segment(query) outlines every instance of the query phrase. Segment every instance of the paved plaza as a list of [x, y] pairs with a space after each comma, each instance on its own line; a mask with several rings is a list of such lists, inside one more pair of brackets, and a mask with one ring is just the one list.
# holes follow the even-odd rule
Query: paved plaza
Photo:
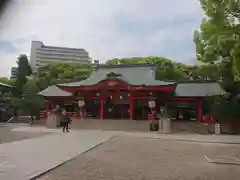
[[36, 180], [89, 180], [239, 180], [240, 172], [240, 166], [238, 165], [211, 163], [205, 160], [204, 156], [211, 157], [233, 157], [240, 158], [240, 145], [235, 145], [212, 143], [190, 142], [162, 139], [135, 137], [117, 136], [91, 151], [85, 154], [79, 156], [73, 160], [37, 178]]
[[38, 138], [28, 139], [20, 141], [16, 141], [11, 143], [0, 144], [0, 180], [23, 180], [30, 179], [48, 170], [61, 164], [94, 147], [108, 140], [111, 136], [110, 134], [101, 132], [93, 132], [89, 133], [85, 132], [72, 132], [68, 133], [58, 133], [50, 135], [43, 136]]
[[[26, 139], [35, 138], [50, 134], [53, 132], [47, 131], [49, 132], [43, 131], [32, 131], [28, 130], [31, 128], [27, 125], [28, 126], [21, 124], [22, 125], [16, 124], [8, 124], [0, 123], [0, 144], [5, 143], [13, 142], [14, 141], [18, 141]], [[20, 127], [18, 126], [21, 126], [20, 130], [22, 127], [23, 129], [22, 131], [11, 131], [16, 128], [16, 130]]]
[[220, 180], [228, 179], [235, 180], [240, 176], [240, 166], [236, 164], [220, 164], [207, 162], [206, 157], [211, 159], [222, 157], [230, 159], [240, 159], [240, 140], [239, 136], [215, 135], [199, 135], [195, 134], [189, 135], [164, 135], [156, 133], [152, 133], [113, 131], [87, 130], [73, 130], [69, 133], [62, 133], [60, 129], [48, 129], [43, 127], [25, 126], [11, 128], [13, 133], [30, 133], [43, 134], [45, 135], [23, 140], [0, 144], [0, 179], [13, 180], [24, 180], [34, 178], [34, 179], [43, 180], [79, 179], [83, 180], [100, 179], [134, 179], [181, 179], [185, 180], [189, 179], [203, 180], [207, 179]]

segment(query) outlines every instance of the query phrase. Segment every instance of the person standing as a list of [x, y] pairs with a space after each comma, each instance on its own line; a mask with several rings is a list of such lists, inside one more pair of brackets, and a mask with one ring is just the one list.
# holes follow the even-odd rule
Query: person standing
[[66, 110], [64, 110], [62, 111], [63, 125], [63, 132], [65, 132], [65, 129], [68, 133], [69, 131], [69, 124], [71, 121], [71, 119], [67, 114]]

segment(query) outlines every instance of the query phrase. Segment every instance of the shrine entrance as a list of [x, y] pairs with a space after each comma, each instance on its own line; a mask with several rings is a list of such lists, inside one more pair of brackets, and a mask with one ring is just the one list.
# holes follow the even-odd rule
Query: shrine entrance
[[130, 100], [127, 91], [103, 91], [99, 93], [94, 93], [89, 94], [89, 98], [86, 102], [86, 106], [85, 106], [87, 114], [88, 117], [104, 119], [129, 119], [130, 117], [130, 110], [129, 112], [130, 106]]
[[197, 114], [196, 103], [194, 102], [187, 102], [183, 103], [183, 102], [181, 103], [170, 103], [168, 104], [168, 108], [171, 109], [171, 115], [170, 115], [172, 120], [183, 121], [197, 121]]
[[126, 99], [118, 100], [108, 98], [108, 99], [105, 100], [104, 107], [104, 118], [117, 119], [129, 119], [129, 100]]

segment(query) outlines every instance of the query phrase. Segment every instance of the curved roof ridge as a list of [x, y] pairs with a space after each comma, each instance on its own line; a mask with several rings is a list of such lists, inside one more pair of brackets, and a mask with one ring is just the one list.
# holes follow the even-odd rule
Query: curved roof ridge
[[46, 97], [68, 97], [72, 96], [72, 93], [65, 91], [59, 88], [55, 85], [52, 85], [43, 90], [38, 93], [38, 95]]
[[99, 68], [119, 68], [124, 67], [122, 68], [126, 68], [130, 67], [128, 68], [135, 67], [155, 67], [156, 65], [157, 64], [147, 63], [142, 63], [140, 64], [116, 64], [112, 65], [104, 64], [100, 64], [97, 66], [97, 70]]

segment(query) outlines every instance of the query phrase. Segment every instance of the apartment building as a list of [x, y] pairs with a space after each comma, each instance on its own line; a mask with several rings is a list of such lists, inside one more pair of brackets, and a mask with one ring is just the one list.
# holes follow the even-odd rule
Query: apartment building
[[32, 41], [31, 47], [30, 60], [30, 65], [33, 71], [35, 71], [40, 67], [42, 67], [52, 63], [76, 63], [85, 64], [89, 63], [90, 57], [89, 59], [89, 54], [86, 50], [82, 49], [70, 48], [64, 47], [46, 46], [40, 41]]
[[16, 67], [12, 67], [11, 70], [11, 74], [10, 79], [15, 80], [16, 80], [18, 71], [18, 68]]

